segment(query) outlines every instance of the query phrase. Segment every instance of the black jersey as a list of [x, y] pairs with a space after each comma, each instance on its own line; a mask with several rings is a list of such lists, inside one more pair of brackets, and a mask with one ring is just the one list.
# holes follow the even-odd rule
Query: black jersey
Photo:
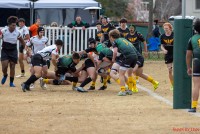
[[118, 29], [122, 38], [123, 36], [125, 38], [129, 32], [129, 29], [127, 28], [124, 30], [120, 28], [118, 28]]
[[160, 36], [161, 43], [163, 46], [168, 52], [167, 54], [173, 54], [173, 49], [174, 37], [174, 33], [172, 32], [170, 36], [165, 36], [167, 35], [163, 34]]
[[127, 33], [127, 36], [125, 38], [132, 43], [137, 50], [138, 51], [141, 53], [142, 53], [142, 48], [140, 42], [144, 42], [145, 40], [142, 34], [141, 34], [136, 31], [133, 35], [129, 33], [128, 35]]
[[103, 25], [101, 26], [102, 32], [104, 36], [104, 41], [110, 40], [109, 39], [109, 35], [108, 37], [109, 31], [110, 31], [116, 28], [111, 24], [109, 22], [107, 25]]
[[97, 31], [97, 33], [95, 35], [95, 39], [96, 41], [100, 41], [101, 38], [103, 33], [101, 32], [103, 31]]

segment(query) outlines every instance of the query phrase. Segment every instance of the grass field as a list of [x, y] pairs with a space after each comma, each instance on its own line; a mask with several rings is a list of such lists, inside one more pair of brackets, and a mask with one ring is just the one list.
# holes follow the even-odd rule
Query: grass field
[[[39, 81], [37, 81], [36, 87], [30, 92], [22, 92], [19, 85], [29, 77], [29, 73], [27, 73], [25, 78], [15, 78], [15, 83], [17, 87], [11, 88], [8, 86], [9, 80], [5, 84], [0, 86], [0, 134], [161, 134], [184, 133], [200, 133], [200, 126], [199, 128], [200, 117], [198, 117], [182, 110], [175, 110], [164, 102], [158, 100], [150, 95], [145, 91], [141, 90], [131, 96], [127, 96], [121, 97], [117, 96], [119, 89], [118, 85], [112, 80], [112, 84], [108, 86], [108, 90], [102, 91], [95, 90], [87, 93], [81, 93], [74, 91], [72, 91], [71, 86], [58, 86], [48, 85], [47, 90], [42, 90], [39, 86]], [[160, 82], [159, 88], [154, 92], [158, 95], [163, 97], [171, 102], [172, 102], [173, 94], [170, 88], [167, 69], [163, 61], [146, 61], [144, 68], [144, 72], [150, 75]], [[140, 79], [140, 85], [149, 89], [149, 90], [153, 91], [152, 85], [146, 81]], [[20, 73], [19, 65], [17, 65], [17, 70], [16, 75]], [[98, 79], [96, 88], [100, 87], [101, 84]], [[26, 70], [28, 70], [28, 65], [26, 65]]]

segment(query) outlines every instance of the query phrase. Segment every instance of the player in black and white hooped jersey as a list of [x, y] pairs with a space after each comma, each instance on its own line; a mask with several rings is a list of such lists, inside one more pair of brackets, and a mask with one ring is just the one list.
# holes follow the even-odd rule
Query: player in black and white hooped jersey
[[1, 30], [0, 34], [3, 40], [1, 52], [1, 61], [2, 67], [3, 77], [1, 81], [1, 84], [5, 84], [5, 83], [7, 79], [8, 73], [7, 74], [8, 65], [10, 65], [10, 87], [15, 87], [14, 82], [13, 84], [15, 73], [15, 65], [17, 64], [18, 58], [17, 41], [19, 40], [22, 45], [25, 46], [25, 43], [23, 39], [19, 30], [17, 30], [16, 25], [18, 18], [15, 16], [10, 16], [7, 20], [8, 26]]
[[55, 72], [57, 69], [57, 59], [59, 56], [59, 54], [58, 53], [61, 48], [63, 44], [63, 41], [59, 40], [56, 40], [55, 45], [53, 45], [46, 47], [40, 51], [39, 51], [34, 55], [33, 55], [31, 59], [31, 63], [33, 67], [33, 72], [29, 79], [25, 82], [21, 84], [21, 87], [24, 92], [29, 91], [30, 89], [30, 84], [33, 83], [43, 75], [43, 77], [47, 77], [45, 76], [47, 73], [47, 68], [43, 68], [43, 66], [47, 63], [45, 62], [51, 58], [52, 64], [53, 64], [55, 68]]
[[[20, 31], [23, 39], [26, 44], [27, 42], [30, 38], [29, 31], [27, 27], [25, 25], [25, 19], [23, 18], [19, 18], [18, 22], [19, 28], [18, 30]], [[20, 42], [19, 47], [19, 65], [20, 63], [21, 74], [16, 76], [17, 78], [22, 77], [26, 76], [25, 75], [24, 62], [23, 64], [24, 56], [25, 53], [24, 52], [24, 47]]]

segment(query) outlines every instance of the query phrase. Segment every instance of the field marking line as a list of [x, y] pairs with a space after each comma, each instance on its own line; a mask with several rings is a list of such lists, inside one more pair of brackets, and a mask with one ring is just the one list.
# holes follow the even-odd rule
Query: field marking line
[[[173, 105], [173, 103], [169, 100], [161, 96], [147, 88], [142, 86], [138, 84], [137, 83], [137, 87], [142, 90], [146, 92], [151, 96], [157, 99], [158, 100], [159, 100], [172, 107]], [[195, 116], [200, 117], [200, 113], [199, 112], [193, 113], [188, 112], [188, 109], [179, 109], [182, 111], [187, 112], [187, 113]]]

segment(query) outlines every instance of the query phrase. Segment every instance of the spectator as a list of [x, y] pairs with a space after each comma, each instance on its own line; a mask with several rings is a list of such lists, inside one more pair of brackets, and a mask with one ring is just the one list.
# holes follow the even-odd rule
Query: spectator
[[68, 27], [72, 28], [72, 30], [73, 30], [77, 29], [74, 27], [82, 27], [83, 31], [84, 30], [90, 26], [89, 24], [83, 21], [82, 21], [80, 16], [77, 16], [75, 21], [71, 22], [73, 23], [68, 24]]
[[52, 22], [50, 26], [53, 27], [58, 27], [58, 26], [57, 22]]
[[[73, 23], [68, 24], [68, 27], [72, 28], [72, 30], [75, 30], [77, 26], [78, 27], [82, 27], [82, 30], [84, 30], [90, 26], [89, 24], [83, 21], [82, 21], [80, 16], [77, 16], [75, 21], [71, 22]], [[81, 40], [81, 41], [86, 42], [84, 41], [85, 37], [85, 32], [83, 32], [83, 40], [82, 40], [81, 39], [81, 31], [79, 34], [79, 39], [77, 37], [78, 33], [77, 32], [73, 33], [76, 35], [72, 35], [71, 41], [72, 39], [72, 44], [76, 44], [75, 46], [72, 46], [72, 50], [75, 51], [81, 51], [76, 49], [78, 49], [77, 46], [78, 45], [79, 45], [81, 44], [77, 44], [77, 39], [78, 40]], [[75, 36], [75, 40], [73, 40], [73, 36]], [[82, 44], [85, 45], [84, 43]]]
[[35, 23], [32, 25], [31, 25], [29, 29], [31, 37], [34, 36], [38, 35], [37, 34], [37, 30], [41, 24], [41, 23], [40, 19], [37, 19]]
[[152, 34], [154, 37], [159, 37], [161, 35], [160, 32], [158, 22], [158, 20], [154, 20], [154, 22]]

